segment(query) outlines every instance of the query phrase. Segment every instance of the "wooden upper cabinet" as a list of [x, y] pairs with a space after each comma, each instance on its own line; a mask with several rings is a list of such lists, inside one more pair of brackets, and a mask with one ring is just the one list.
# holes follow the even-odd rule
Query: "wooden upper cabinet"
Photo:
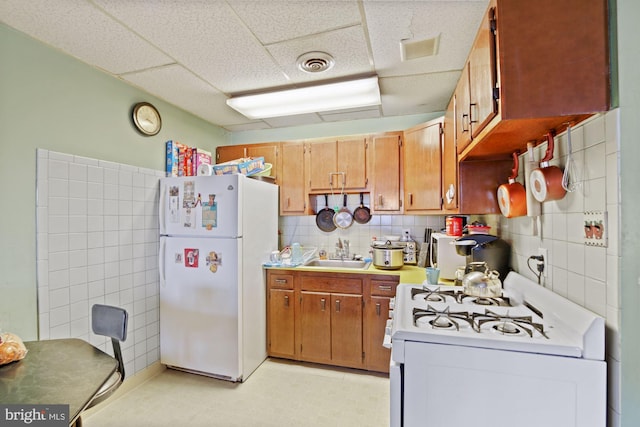
[[402, 137], [401, 133], [388, 133], [384, 134], [371, 136], [371, 155], [372, 159], [371, 166], [372, 175], [371, 196], [371, 202], [374, 212], [399, 212], [401, 209], [401, 194], [400, 194], [402, 150]]
[[258, 144], [237, 145], [227, 146], [220, 146], [216, 148], [216, 163], [222, 163], [240, 158], [249, 157], [264, 157], [265, 162], [272, 164], [271, 176], [275, 178], [278, 184], [278, 154], [280, 146], [280, 143], [260, 143]]
[[304, 156], [305, 148], [302, 142], [282, 143], [281, 149], [279, 178], [278, 183], [280, 187], [280, 211], [281, 215], [301, 215], [305, 213], [306, 207], [306, 194], [304, 172]]
[[324, 191], [341, 191], [344, 185], [344, 190], [364, 190], [367, 185], [367, 159], [366, 152], [367, 146], [365, 137], [354, 137], [341, 139], [310, 141], [307, 146], [309, 171], [309, 190], [313, 192]]
[[[532, 141], [542, 142], [547, 132], [552, 129], [560, 133], [570, 124], [575, 124], [595, 113], [606, 111], [610, 108], [609, 20], [607, 0], [544, 0], [524, 2], [507, 0], [491, 0], [467, 61], [468, 77], [463, 73], [455, 93], [461, 111], [467, 110], [460, 89], [469, 83], [469, 110], [471, 141], [458, 135], [457, 146], [460, 160], [508, 159], [515, 150], [525, 151], [527, 142]], [[456, 113], [457, 126], [465, 127]]]
[[219, 146], [216, 148], [215, 163], [217, 164], [222, 163], [240, 158], [247, 157], [247, 150], [246, 146], [242, 145], [231, 145], [229, 146]]
[[496, 54], [496, 41], [494, 28], [495, 24], [494, 8], [490, 8], [484, 16], [470, 54], [467, 65], [469, 69], [469, 98], [468, 103], [471, 138], [475, 138], [479, 133], [497, 113], [496, 90], [497, 83]]
[[467, 63], [464, 67], [454, 93], [454, 97], [456, 101], [454, 108], [455, 124], [454, 129], [458, 152], [460, 152], [471, 143], [471, 130], [470, 107], [470, 92], [469, 69], [469, 64]]
[[458, 206], [458, 168], [456, 142], [455, 134], [456, 122], [455, 116], [456, 96], [454, 95], [451, 99], [448, 107], [445, 113], [443, 124], [443, 131], [442, 174], [442, 184], [443, 210], [455, 210]]
[[404, 132], [404, 212], [409, 213], [416, 213], [421, 211], [440, 210], [442, 198], [441, 193], [442, 187], [441, 180], [442, 132], [442, 119], [437, 119], [414, 127]]

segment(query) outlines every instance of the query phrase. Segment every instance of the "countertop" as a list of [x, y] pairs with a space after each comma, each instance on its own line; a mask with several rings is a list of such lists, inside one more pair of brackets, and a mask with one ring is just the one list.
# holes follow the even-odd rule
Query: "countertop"
[[421, 284], [426, 278], [426, 273], [424, 268], [411, 265], [404, 265], [401, 269], [393, 270], [384, 270], [376, 268], [372, 264], [366, 269], [355, 269], [312, 267], [301, 266], [291, 267], [284, 266], [280, 267], [269, 266], [265, 266], [265, 268], [281, 270], [293, 270], [315, 272], [330, 272], [337, 273], [360, 274], [370, 274], [391, 275], [400, 276], [400, 283], [417, 284]]

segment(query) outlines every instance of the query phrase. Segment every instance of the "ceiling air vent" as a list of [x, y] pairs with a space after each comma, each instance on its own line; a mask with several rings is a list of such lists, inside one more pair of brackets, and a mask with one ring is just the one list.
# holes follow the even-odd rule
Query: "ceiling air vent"
[[437, 37], [415, 41], [416, 40], [405, 39], [400, 41], [401, 53], [401, 59], [403, 62], [414, 59], [436, 55], [438, 53], [439, 41], [440, 36], [438, 35]]
[[332, 56], [327, 53], [323, 52], [319, 52], [309, 52], [304, 54], [299, 57], [296, 62], [298, 67], [301, 71], [309, 73], [318, 73], [326, 71], [333, 67], [335, 62]]

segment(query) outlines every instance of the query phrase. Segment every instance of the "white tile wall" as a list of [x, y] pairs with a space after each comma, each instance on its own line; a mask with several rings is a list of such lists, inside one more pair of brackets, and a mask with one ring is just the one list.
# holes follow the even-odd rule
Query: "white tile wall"
[[37, 155], [37, 242], [39, 339], [48, 339], [72, 337], [84, 339], [111, 354], [111, 343], [104, 338], [95, 336], [90, 327], [90, 307], [97, 302], [124, 307], [129, 313], [128, 337], [122, 347], [127, 375], [131, 375], [159, 360], [159, 305], [157, 263], [158, 237], [158, 182], [162, 172], [38, 149]]
[[[609, 374], [609, 427], [618, 426], [620, 421], [620, 343], [619, 326], [620, 308], [618, 271], [619, 267], [619, 212], [620, 190], [618, 173], [619, 153], [619, 113], [617, 109], [604, 114], [597, 115], [572, 130], [571, 137], [577, 177], [581, 183], [580, 188], [559, 201], [542, 203], [541, 233], [536, 233], [535, 222], [532, 218], [524, 217], [509, 219], [499, 217], [495, 219], [500, 225], [501, 235], [513, 245], [512, 264], [517, 271], [535, 280], [526, 263], [528, 257], [535, 254], [538, 247], [548, 248], [549, 258], [547, 264], [548, 276], [544, 282], [545, 286], [606, 318], [607, 332], [607, 358]], [[583, 212], [591, 210], [607, 211], [608, 244], [606, 248], [583, 245]], [[565, 167], [567, 153], [566, 146], [567, 134], [557, 136], [554, 158], [555, 164]], [[546, 143], [537, 148], [538, 159], [546, 147]]]
[[[335, 246], [339, 238], [343, 240], [349, 240], [351, 254], [370, 256], [369, 252], [373, 236], [380, 239], [384, 236], [391, 235], [402, 236], [402, 229], [409, 229], [411, 237], [421, 244], [424, 240], [425, 228], [429, 227], [436, 231], [442, 229], [445, 223], [444, 216], [379, 215], [378, 215], [374, 214], [368, 224], [360, 224], [354, 221], [349, 228], [343, 229], [339, 228], [332, 232], [324, 232], [318, 229], [314, 215], [301, 216], [286, 216], [280, 217], [280, 246], [286, 246], [297, 242], [306, 247], [314, 247], [318, 250], [323, 249], [330, 253], [335, 252]], [[347, 206], [352, 213], [360, 204], [359, 195], [348, 195]], [[320, 208], [324, 207], [324, 196]], [[365, 197], [365, 206], [368, 201]]]

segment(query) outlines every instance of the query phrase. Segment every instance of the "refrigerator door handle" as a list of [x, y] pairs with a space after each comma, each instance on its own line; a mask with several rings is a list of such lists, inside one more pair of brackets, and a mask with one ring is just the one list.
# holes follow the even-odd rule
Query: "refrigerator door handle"
[[166, 287], [165, 262], [165, 258], [166, 246], [165, 237], [160, 239], [159, 257], [158, 261], [160, 281], [161, 286]]
[[159, 207], [159, 222], [160, 234], [164, 234], [166, 229], [165, 222], [165, 216], [166, 206], [165, 208], [166, 198], [164, 188], [162, 181], [160, 181]]

